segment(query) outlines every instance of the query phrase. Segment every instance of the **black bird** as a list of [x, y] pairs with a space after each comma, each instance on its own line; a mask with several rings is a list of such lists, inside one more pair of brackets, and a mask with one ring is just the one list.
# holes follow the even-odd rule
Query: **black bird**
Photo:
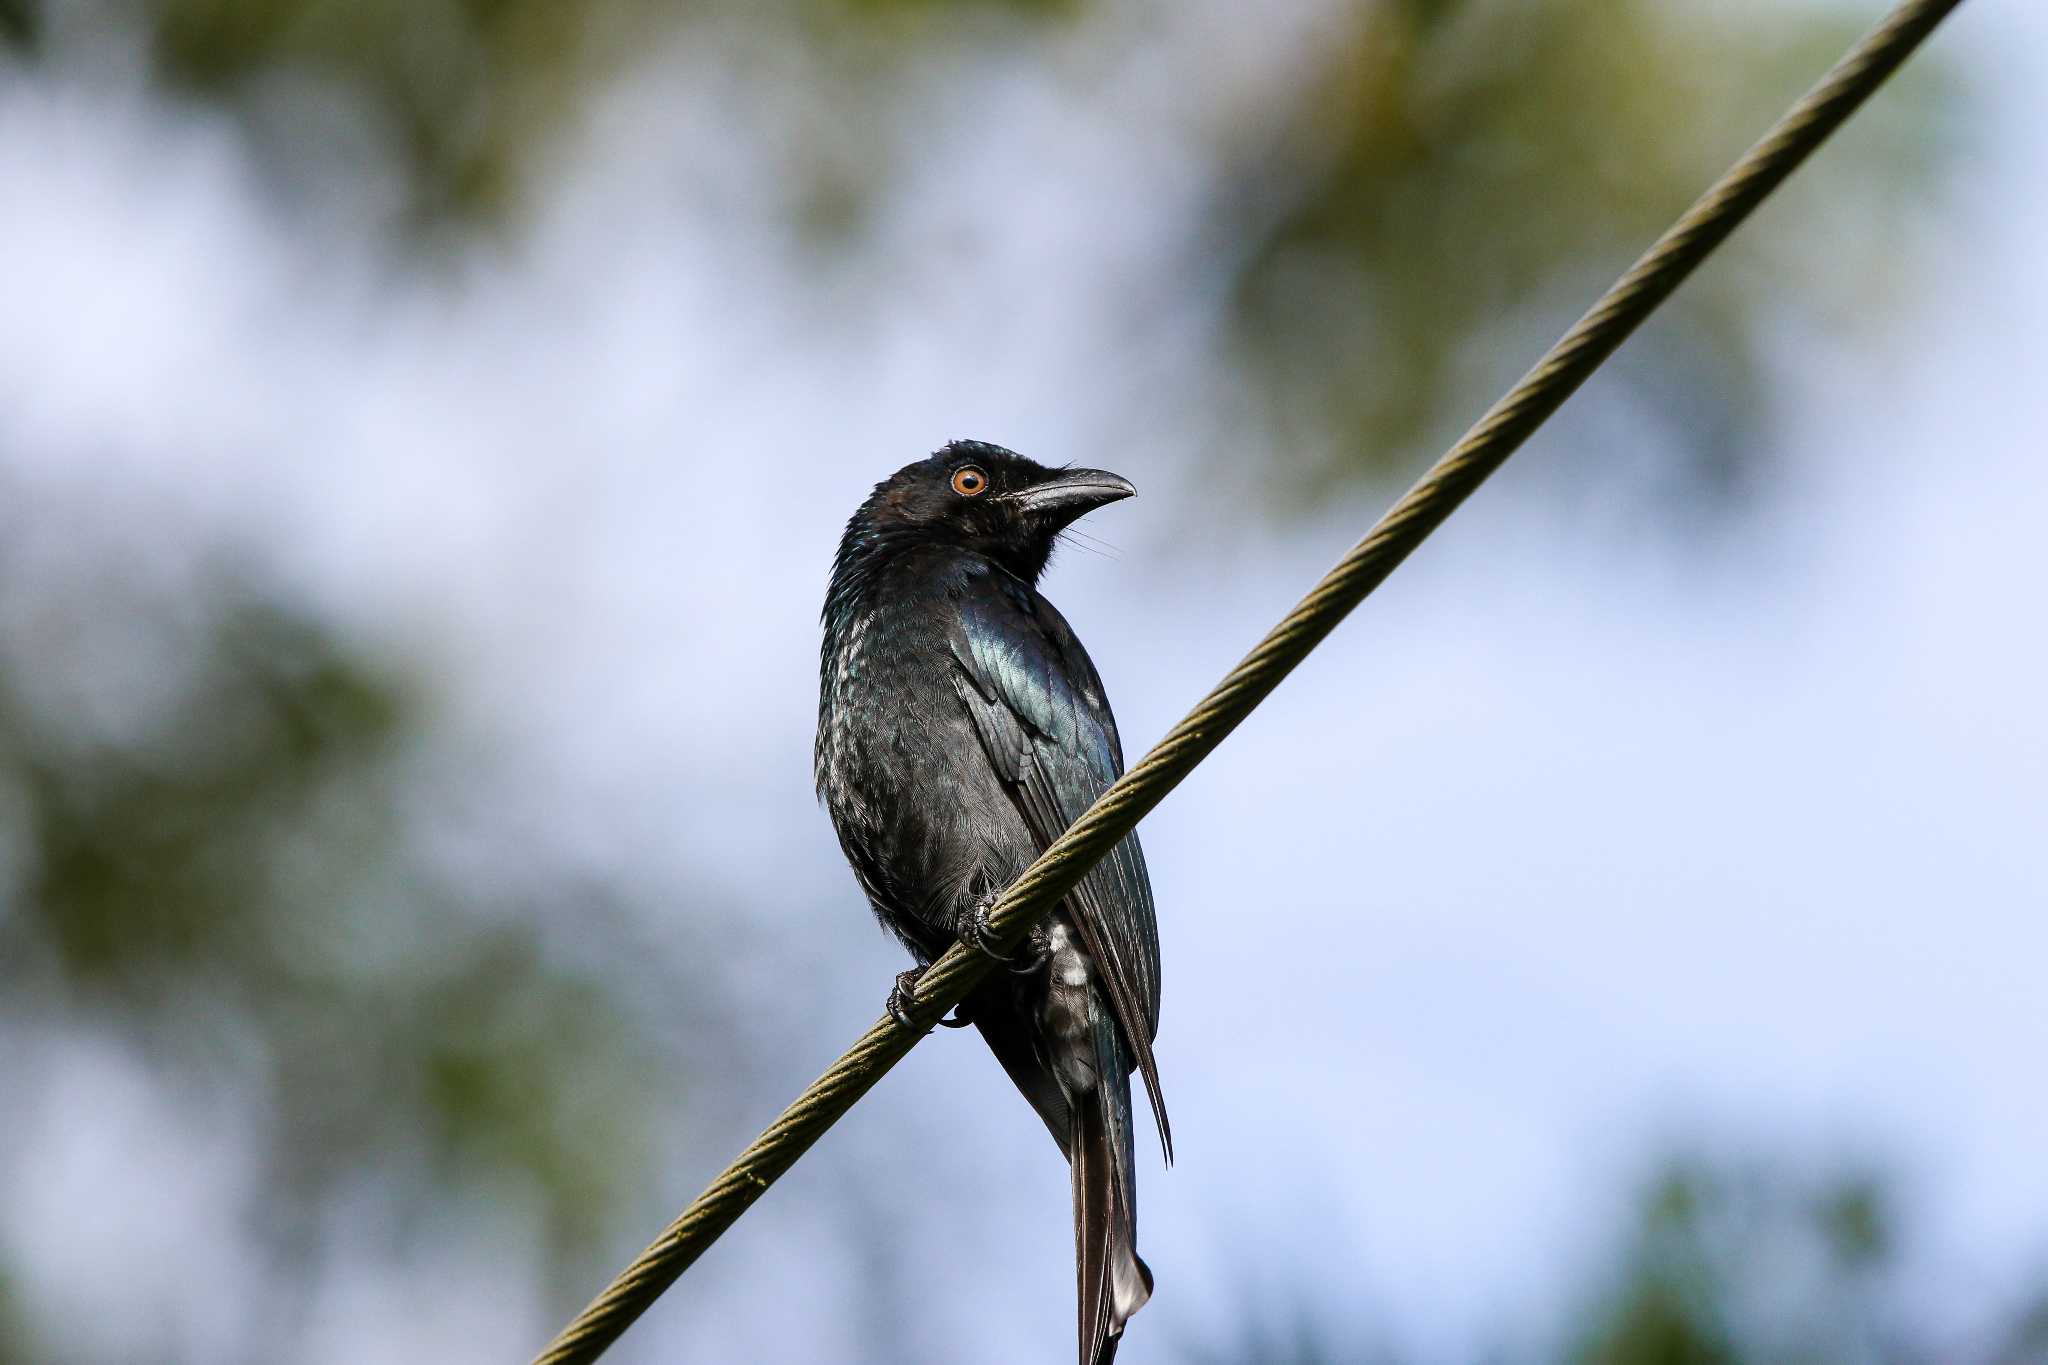
[[[1123, 771], [1119, 734], [1095, 667], [1064, 618], [1035, 588], [1061, 531], [1087, 511], [1136, 492], [1124, 478], [1094, 469], [1049, 469], [996, 445], [958, 440], [879, 483], [845, 527], [824, 606], [816, 785], [874, 913], [923, 967], [960, 939], [987, 950], [987, 911], [994, 898]], [[1135, 1252], [1135, 1188], [1130, 1072], [1141, 1071], [1167, 1160], [1172, 1144], [1151, 1047], [1158, 1023], [1160, 969], [1153, 899], [1138, 838], [1127, 836], [961, 1005], [960, 1020], [974, 1024], [1072, 1164], [1081, 1365], [1108, 1365], [1127, 1319], [1148, 1301], [1153, 1277]], [[916, 970], [900, 975], [889, 1009], [907, 1027]]]

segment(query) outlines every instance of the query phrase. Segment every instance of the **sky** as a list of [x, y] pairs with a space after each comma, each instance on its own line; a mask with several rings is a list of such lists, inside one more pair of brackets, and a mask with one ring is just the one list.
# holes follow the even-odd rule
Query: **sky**
[[[1166, 1360], [1253, 1295], [1377, 1310], [1400, 1342], [1462, 1355], [1538, 1312], [1599, 1252], [1634, 1172], [1668, 1149], [1869, 1161], [1903, 1180], [1928, 1311], [1959, 1329], [2048, 1268], [2041, 963], [2048, 960], [2048, 645], [2037, 597], [2048, 572], [2048, 391], [2040, 383], [2048, 230], [2048, 15], [2021, 0], [1976, 0], [1936, 40], [1984, 97], [1988, 129], [1935, 220], [1924, 288], [1883, 338], [1847, 350], [1783, 329], [1785, 494], [1706, 542], [1678, 550], [1534, 467], [1572, 461], [1569, 439], [1540, 435], [1144, 824], [1167, 973], [1158, 1053], [1176, 1126], [1177, 1166], [1142, 1160], [1142, 1245], [1160, 1282], [1121, 1359]], [[1062, 123], [1051, 91], [1000, 82], [885, 232], [904, 260], [953, 241], [973, 267], [894, 283], [852, 307], [790, 290], [770, 176], [745, 147], [710, 138], [688, 52], [662, 52], [610, 95], [530, 220], [430, 275], [380, 253], [376, 194], [309, 220], [268, 197], [240, 126], [151, 89], [114, 42], [89, 67], [0, 80], [0, 471], [25, 574], [76, 585], [114, 557], [176, 586], [233, 546], [373, 649], [424, 664], [442, 687], [446, 752], [489, 756], [445, 801], [502, 836], [474, 872], [514, 887], [535, 863], [627, 864], [651, 888], [729, 886], [751, 915], [723, 950], [735, 993], [779, 988], [770, 1017], [739, 1020], [759, 1109], [691, 1116], [686, 1154], [645, 1197], [646, 1237], [875, 1016], [899, 960], [860, 903], [809, 787], [818, 605], [838, 526], [876, 478], [956, 435], [1119, 470], [1142, 495], [1093, 516], [1044, 584], [1091, 648], [1133, 751], [1164, 731], [1371, 521], [1377, 499], [1349, 496], [1301, 522], [1242, 525], [1173, 441], [1228, 409], [1192, 337], [1125, 356], [1105, 296], [1144, 287], [1157, 224], [1088, 209], [1131, 175], [1168, 197], [1199, 179], [1153, 143]], [[1066, 1172], [972, 1035], [923, 1044], [619, 1346], [615, 1358], [936, 1358], [964, 1330], [1045, 1359], [1071, 1334]], [[7, 1124], [0, 1230], [42, 1301], [85, 1308], [111, 1255], [129, 1302], [80, 1323], [81, 1343], [116, 1357], [170, 1339], [204, 1357], [267, 1273], [233, 1209], [250, 1187], [248, 1137], [108, 1042], [12, 1039], [59, 1052]], [[362, 1260], [330, 1285], [299, 1347], [303, 1360], [518, 1357], [556, 1324], [526, 1284], [518, 1211], [424, 1267]], [[47, 675], [101, 724], [142, 723], [170, 685], [88, 622]], [[818, 1206], [865, 1199], [924, 1317], [877, 1322], [845, 1223]]]

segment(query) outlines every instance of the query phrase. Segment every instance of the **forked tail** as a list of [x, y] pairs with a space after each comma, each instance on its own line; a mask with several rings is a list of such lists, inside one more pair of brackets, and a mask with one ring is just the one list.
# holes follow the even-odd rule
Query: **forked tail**
[[1078, 1277], [1080, 1365], [1111, 1365], [1125, 1322], [1149, 1301], [1152, 1276], [1135, 1251], [1134, 1152], [1129, 1074], [1131, 1069], [1116, 1022], [1104, 1010], [1096, 1020], [1097, 1083], [1073, 1098], [1070, 1151]]

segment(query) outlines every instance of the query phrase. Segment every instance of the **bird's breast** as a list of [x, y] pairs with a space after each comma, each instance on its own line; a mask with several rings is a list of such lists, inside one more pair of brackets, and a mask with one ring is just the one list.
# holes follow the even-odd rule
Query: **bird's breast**
[[943, 592], [907, 593], [842, 621], [822, 663], [817, 783], [844, 846], [887, 924], [911, 921], [950, 933], [981, 896], [1009, 882], [1038, 851], [1003, 779], [991, 762], [955, 682], [960, 668], [951, 642], [962, 629], [957, 602]]
[[978, 742], [952, 683], [953, 660], [943, 617], [910, 609], [867, 612], [847, 622], [823, 671], [818, 763], [819, 786], [836, 820], [866, 827], [925, 823], [959, 801], [964, 788], [982, 787]]

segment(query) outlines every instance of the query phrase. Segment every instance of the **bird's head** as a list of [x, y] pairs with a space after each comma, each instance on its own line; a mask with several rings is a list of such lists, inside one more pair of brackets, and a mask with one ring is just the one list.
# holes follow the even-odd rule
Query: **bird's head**
[[1134, 486], [1118, 475], [1095, 469], [1047, 468], [1000, 446], [974, 441], [955, 441], [882, 481], [850, 521], [839, 552], [842, 568], [855, 559], [888, 553], [891, 548], [931, 545], [953, 546], [984, 556], [1027, 582], [1035, 582], [1046, 565], [1059, 534], [1088, 510], [1134, 495]]

